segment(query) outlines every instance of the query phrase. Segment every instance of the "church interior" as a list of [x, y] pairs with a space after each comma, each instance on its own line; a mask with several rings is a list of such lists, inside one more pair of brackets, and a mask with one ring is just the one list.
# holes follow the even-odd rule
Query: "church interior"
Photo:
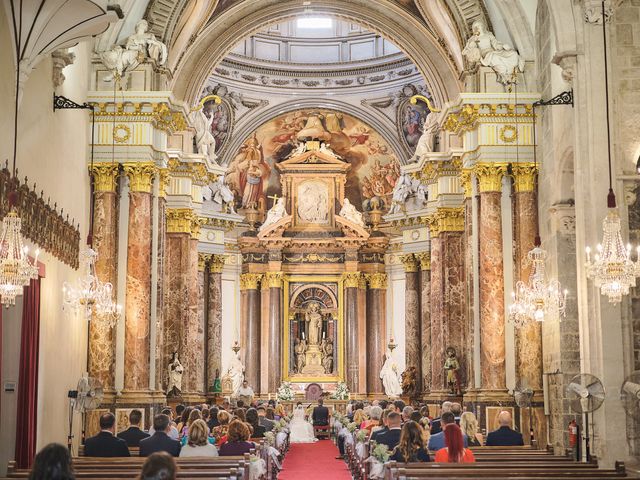
[[344, 414], [349, 403], [401, 399], [437, 419], [444, 401], [457, 402], [475, 415], [482, 433], [497, 429], [499, 413], [508, 411], [528, 450], [597, 459], [599, 468], [611, 469], [623, 461], [629, 476], [640, 463], [640, 290], [635, 288], [640, 262], [640, 0], [4, 0], [0, 13], [0, 154], [0, 211], [3, 219], [0, 237], [0, 477], [11, 473], [10, 462], [28, 470], [39, 450], [55, 441], [80, 453], [83, 440], [100, 432], [104, 413], [114, 413], [117, 430], [127, 428], [132, 409], [140, 410], [145, 431], [165, 406], [233, 403], [249, 387], [252, 402], [277, 401], [289, 409], [322, 398], [334, 412]]

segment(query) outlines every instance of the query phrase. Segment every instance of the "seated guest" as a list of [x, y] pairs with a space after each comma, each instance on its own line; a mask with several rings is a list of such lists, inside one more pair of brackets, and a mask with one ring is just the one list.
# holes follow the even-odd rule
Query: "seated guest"
[[145, 461], [140, 474], [137, 478], [137, 480], [176, 480], [177, 466], [173, 457], [165, 452], [157, 452], [150, 455]]
[[236, 408], [233, 413], [236, 419], [246, 423], [246, 412], [244, 408]]
[[407, 406], [403, 408], [402, 413], [402, 419], [403, 423], [407, 422], [411, 420], [411, 415], [413, 414], [414, 410], [411, 406]]
[[218, 421], [219, 425], [213, 429], [211, 433], [214, 438], [217, 445], [220, 445], [226, 441], [227, 432], [231, 416], [228, 412], [224, 410], [220, 410], [218, 413]]
[[312, 422], [314, 426], [325, 426], [329, 425], [329, 420], [330, 416], [329, 409], [323, 405], [323, 400], [321, 397], [318, 401], [318, 405], [313, 409], [312, 416]]
[[388, 414], [387, 421], [388, 431], [383, 434], [376, 436], [376, 443], [387, 445], [390, 451], [394, 449], [398, 444], [400, 440], [401, 432], [401, 415], [396, 412], [392, 412]]
[[264, 437], [265, 428], [259, 424], [259, 417], [256, 408], [249, 408], [246, 413], [246, 421], [251, 428], [252, 432], [252, 438], [260, 438]]
[[440, 449], [436, 452], [435, 461], [442, 463], [474, 463], [475, 459], [471, 449], [465, 448], [463, 436], [460, 427], [453, 422], [444, 425], [445, 448]]
[[488, 446], [520, 446], [524, 445], [522, 434], [516, 431], [511, 428], [512, 422], [511, 414], [507, 411], [501, 411], [498, 416], [498, 420], [499, 428], [487, 435], [486, 444]]
[[[179, 440], [179, 433], [177, 428], [175, 422], [171, 421], [171, 416], [172, 412], [170, 408], [164, 408], [161, 413], [168, 416], [170, 420], [170, 430], [168, 436], [175, 440]], [[156, 433], [152, 424], [148, 432], [150, 436]]]
[[361, 429], [366, 430], [370, 432], [376, 427], [380, 426], [380, 421], [382, 414], [382, 408], [379, 406], [373, 406], [370, 410], [370, 419], [366, 421], [361, 425]]
[[84, 454], [88, 457], [129, 457], [130, 453], [125, 441], [115, 436], [115, 417], [111, 412], [101, 415], [99, 420], [101, 431], [95, 436], [85, 440]]
[[[431, 423], [431, 435], [437, 434], [442, 431], [441, 421], [441, 417], [436, 417], [438, 418], [433, 419]], [[444, 401], [441, 407], [441, 415], [447, 412], [451, 411], [452, 402]]]
[[353, 422], [358, 426], [356, 427], [361, 428], [362, 424], [368, 419], [365, 413], [364, 414], [364, 409], [359, 409], [354, 412], [353, 418]]
[[[428, 444], [428, 449], [431, 451], [437, 451], [446, 447], [444, 432], [442, 431], [436, 434], [431, 434]], [[447, 425], [451, 424], [455, 424], [455, 418], [453, 414], [449, 411], [442, 414], [441, 419], [441, 424], [443, 428]], [[466, 436], [463, 436], [464, 447], [468, 447], [468, 440]]]
[[404, 409], [406, 405], [404, 401], [400, 400], [396, 400], [393, 402], [393, 406], [396, 413], [401, 414]]
[[371, 432], [370, 441], [377, 441], [377, 437], [387, 432], [388, 430], [388, 424], [387, 422], [388, 418], [388, 414], [393, 411], [390, 407], [382, 412], [381, 423], [378, 427], [374, 427]]
[[416, 422], [416, 423], [420, 423], [422, 416], [420, 412], [416, 410], [414, 410], [410, 417], [410, 420]]
[[202, 416], [202, 420], [204, 420], [206, 424], [207, 423], [209, 419], [210, 414], [210, 410], [207, 408], [203, 408], [201, 411]]
[[286, 411], [284, 405], [280, 403], [278, 403], [275, 408], [275, 416], [277, 420], [282, 419], [280, 418], [286, 417]]
[[189, 430], [188, 443], [181, 448], [179, 456], [182, 457], [218, 457], [218, 451], [215, 446], [209, 443], [209, 430], [204, 420], [195, 420], [192, 424]]
[[128, 447], [138, 447], [141, 440], [150, 436], [149, 434], [141, 430], [140, 425], [142, 418], [142, 411], [133, 408], [129, 415], [129, 421], [130, 425], [129, 428], [117, 434], [117, 436], [125, 441]]
[[466, 435], [468, 439], [468, 443], [470, 447], [478, 446], [482, 446], [484, 441], [482, 433], [478, 433], [478, 422], [475, 416], [472, 412], [464, 412], [461, 416], [460, 421], [460, 425], [462, 432]]
[[378, 406], [380, 406], [383, 410], [383, 411], [387, 409], [389, 404], [389, 402], [388, 401], [383, 399], [379, 401]]
[[211, 431], [220, 424], [219, 423], [217, 417], [217, 416], [219, 412], [218, 408], [214, 406], [209, 411], [209, 419], [207, 423], [207, 425]]
[[185, 407], [182, 411], [181, 416], [180, 416], [176, 427], [179, 433], [180, 433], [180, 437], [182, 437], [182, 433], [184, 429], [188, 422], [189, 417], [193, 408], [189, 406], [190, 407]]
[[190, 411], [189, 416], [186, 423], [180, 432], [180, 435], [183, 440], [184, 445], [188, 436], [189, 428], [190, 426], [195, 420], [202, 419], [202, 415], [200, 410], [194, 408]]
[[259, 420], [259, 425], [265, 428], [265, 431], [270, 431], [274, 429], [275, 423], [272, 419], [267, 418], [267, 409], [264, 405], [260, 405], [257, 409]]
[[456, 419], [456, 424], [460, 425], [460, 418], [462, 414], [462, 407], [460, 403], [456, 402], [455, 402], [451, 404], [451, 408], [450, 410], [454, 415], [455, 421]]
[[266, 409], [266, 419], [270, 420], [275, 423], [275, 411], [274, 407], [268, 406]]
[[168, 434], [170, 430], [170, 421], [168, 416], [163, 414], [155, 415], [153, 422], [154, 434], [148, 438], [140, 441], [140, 457], [146, 457], [156, 452], [167, 452], [175, 457], [179, 456], [181, 448], [180, 442], [169, 437]]
[[29, 480], [74, 480], [75, 478], [71, 464], [71, 457], [68, 448], [60, 444], [54, 443], [50, 443], [41, 450], [35, 457], [31, 471], [29, 475]]
[[254, 443], [249, 442], [250, 435], [248, 426], [243, 422], [239, 420], [233, 420], [229, 425], [227, 440], [220, 448], [219, 453], [220, 456], [236, 456], [243, 455], [256, 447]]
[[422, 427], [417, 423], [413, 421], [407, 421], [402, 428], [399, 444], [396, 446], [390, 459], [395, 461], [404, 463], [411, 462], [429, 462], [430, 458], [426, 448]]

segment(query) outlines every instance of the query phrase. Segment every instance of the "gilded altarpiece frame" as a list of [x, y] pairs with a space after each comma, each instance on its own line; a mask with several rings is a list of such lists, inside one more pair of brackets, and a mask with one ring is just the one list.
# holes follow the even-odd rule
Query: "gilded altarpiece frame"
[[[345, 380], [345, 360], [344, 301], [344, 287], [341, 275], [289, 275], [284, 278], [283, 292], [284, 298], [283, 333], [282, 380], [296, 383], [335, 383]], [[322, 330], [331, 333], [328, 337], [333, 339], [334, 365], [332, 374], [315, 374], [309, 375], [295, 372], [295, 365], [294, 338], [299, 334], [294, 327], [294, 322], [300, 322], [300, 305], [296, 305], [296, 300], [300, 300], [302, 292], [311, 289], [318, 289], [319, 292], [323, 292], [335, 302], [332, 308], [323, 308], [322, 312], [328, 326]], [[318, 301], [322, 303], [322, 293], [304, 301], [305, 306], [309, 301]], [[331, 327], [330, 322], [333, 322], [333, 331]]]

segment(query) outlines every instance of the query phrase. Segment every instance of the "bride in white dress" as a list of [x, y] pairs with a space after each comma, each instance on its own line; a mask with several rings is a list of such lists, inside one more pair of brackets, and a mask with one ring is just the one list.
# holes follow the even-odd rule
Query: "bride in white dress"
[[290, 436], [290, 443], [311, 443], [317, 441], [314, 434], [314, 430], [312, 424], [306, 421], [304, 407], [299, 403], [294, 410], [292, 419], [289, 424]]

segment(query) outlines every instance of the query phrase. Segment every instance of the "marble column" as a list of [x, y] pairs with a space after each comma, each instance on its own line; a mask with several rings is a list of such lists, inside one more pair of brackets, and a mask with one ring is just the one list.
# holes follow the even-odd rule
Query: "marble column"
[[269, 290], [268, 327], [269, 344], [268, 348], [269, 356], [269, 360], [271, 367], [268, 372], [268, 392], [276, 392], [281, 383], [281, 363], [282, 349], [281, 345], [282, 333], [282, 290], [283, 272], [267, 272], [264, 277], [263, 282]]
[[[119, 166], [116, 162], [115, 163], [94, 164], [92, 171], [94, 186], [94, 214], [93, 247], [98, 255], [95, 266], [96, 274], [102, 282], [110, 282], [113, 286], [114, 302], [117, 290], [117, 265], [118, 219], [118, 196], [116, 192], [116, 182]], [[114, 338], [115, 330], [103, 321], [93, 318], [89, 325], [89, 348], [88, 352], [89, 374], [101, 382], [105, 392], [114, 392], [115, 359]]]
[[421, 346], [420, 297], [419, 262], [413, 254], [408, 254], [401, 257], [405, 272], [405, 358], [406, 370], [415, 369], [416, 373], [416, 393], [422, 392], [422, 369]]
[[149, 391], [150, 337], [151, 250], [152, 246], [151, 190], [152, 180], [156, 172], [155, 165], [148, 163], [127, 163], [122, 165], [129, 180], [130, 191], [129, 196], [128, 240], [127, 251], [127, 272], [125, 314], [125, 342], [124, 391], [129, 394]]
[[465, 376], [467, 380], [467, 384], [469, 388], [476, 386], [474, 380], [474, 340], [474, 269], [473, 252], [474, 248], [473, 241], [473, 183], [475, 180], [470, 169], [463, 169], [460, 176], [460, 183], [464, 190], [464, 233], [463, 237], [464, 259], [464, 272], [466, 301], [465, 336], [464, 354], [467, 359]]
[[443, 323], [444, 307], [444, 270], [442, 266], [443, 261], [442, 242], [439, 236], [433, 234], [437, 231], [431, 227], [430, 261], [431, 265], [430, 276], [430, 296], [431, 300], [430, 305], [430, 336], [431, 392], [440, 392], [445, 389], [444, 382], [443, 371], [441, 367], [444, 363], [443, 357], [444, 353]]
[[416, 258], [420, 261], [420, 315], [421, 319], [420, 330], [421, 360], [422, 384], [422, 393], [430, 393], [432, 380], [431, 363], [431, 268], [430, 253], [426, 252], [416, 254]]
[[383, 393], [383, 387], [379, 376], [384, 360], [383, 356], [386, 350], [387, 339], [385, 318], [386, 316], [386, 291], [388, 282], [386, 273], [373, 273], [366, 275], [368, 286], [366, 301], [366, 321], [367, 371], [367, 393], [375, 395]]
[[[537, 200], [535, 191], [536, 173], [536, 166], [532, 164], [513, 164], [512, 169], [514, 180], [514, 217], [515, 225], [516, 269], [517, 279], [528, 283], [531, 267], [527, 257], [528, 252], [534, 248], [535, 237], [537, 233]], [[542, 390], [542, 339], [541, 322], [533, 321], [516, 330], [516, 376], [522, 387], [526, 387], [536, 390]]]
[[163, 390], [165, 379], [168, 375], [167, 369], [168, 361], [165, 364], [165, 356], [163, 352], [165, 335], [164, 331], [165, 327], [164, 304], [165, 306], [164, 294], [166, 287], [167, 278], [165, 274], [166, 232], [166, 189], [169, 179], [169, 174], [168, 169], [160, 169], [158, 172], [159, 177], [158, 200], [158, 233], [157, 256], [157, 286], [156, 329], [156, 353], [155, 357], [156, 367], [156, 377], [155, 385], [157, 390]]
[[481, 386], [482, 391], [504, 391], [506, 387], [505, 350], [504, 273], [503, 255], [501, 193], [502, 179], [507, 169], [506, 164], [479, 163], [473, 168], [478, 179], [480, 196], [479, 245], [480, 326]]
[[212, 386], [217, 372], [220, 377], [222, 376], [222, 363], [221, 359], [222, 343], [222, 272], [225, 261], [225, 255], [211, 255], [209, 263], [207, 290], [207, 300], [206, 304], [207, 314], [207, 334], [206, 338], [207, 350], [206, 386]]
[[359, 330], [358, 326], [358, 286], [361, 276], [361, 272], [346, 272], [342, 275], [344, 290], [344, 316], [346, 335], [346, 367], [347, 365], [346, 380], [347, 386], [350, 392], [359, 392], [359, 361], [358, 334]]
[[241, 316], [242, 320], [245, 342], [243, 346], [244, 352], [245, 378], [249, 384], [257, 393], [260, 385], [260, 362], [261, 340], [260, 336], [261, 322], [261, 296], [259, 288], [259, 283], [262, 278], [262, 274], [250, 273], [243, 273], [240, 278], [240, 287], [242, 294]]

